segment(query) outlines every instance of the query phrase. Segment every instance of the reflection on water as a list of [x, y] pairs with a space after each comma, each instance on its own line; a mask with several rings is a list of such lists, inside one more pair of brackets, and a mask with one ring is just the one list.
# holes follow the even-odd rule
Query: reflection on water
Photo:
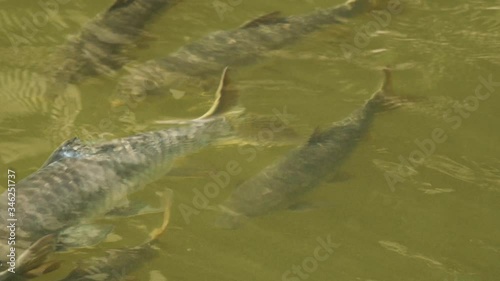
[[[138, 280], [387, 280], [484, 281], [497, 280], [500, 275], [500, 226], [498, 207], [500, 203], [500, 158], [498, 121], [499, 87], [455, 128], [447, 113], [475, 93], [481, 77], [492, 77], [492, 81], [500, 81], [500, 10], [497, 3], [485, 0], [467, 1], [444, 1], [404, 0], [404, 11], [391, 19], [388, 26], [368, 33], [369, 43], [347, 59], [340, 46], [344, 43], [352, 44], [357, 32], [374, 17], [368, 15], [344, 22], [341, 27], [332, 27], [312, 34], [281, 50], [264, 54], [252, 65], [234, 69], [232, 80], [240, 91], [241, 105], [254, 123], [273, 115], [273, 110], [286, 107], [290, 130], [273, 142], [261, 143], [253, 126], [242, 125], [247, 134], [243, 140], [235, 140], [212, 147], [178, 161], [171, 174], [150, 185], [142, 193], [132, 195], [130, 200], [157, 204], [156, 192], [168, 186], [176, 193], [169, 230], [159, 241], [160, 256], [134, 273]], [[53, 83], [47, 71], [54, 62], [51, 57], [71, 34], [78, 34], [82, 25], [110, 4], [97, 1], [67, 1], [59, 6], [46, 25], [34, 24], [32, 16], [41, 10], [35, 1], [0, 1], [0, 35], [0, 71], [0, 163], [16, 169], [24, 177], [40, 166], [61, 141], [76, 135], [85, 140], [109, 139], [170, 125], [154, 124], [158, 120], [171, 119], [182, 120], [201, 115], [210, 103], [217, 79], [209, 77], [200, 83], [180, 84], [178, 92], [154, 95], [123, 112], [112, 108], [110, 104], [119, 79], [125, 77], [126, 71], [118, 71], [115, 77], [94, 77], [76, 85], [60, 88], [64, 94], [54, 100], [45, 98], [53, 93]], [[301, 204], [314, 207], [298, 212], [283, 210], [254, 220], [238, 230], [216, 229], [213, 223], [218, 214], [215, 207], [223, 202], [236, 187], [305, 141], [315, 128], [325, 128], [360, 106], [380, 82], [379, 69], [387, 64], [394, 68], [394, 87], [397, 94], [421, 97], [408, 105], [377, 116], [369, 136], [361, 143], [341, 169], [351, 175], [347, 181], [323, 181], [317, 189], [301, 198]], [[165, 55], [214, 31], [232, 29], [257, 16], [279, 10], [285, 15], [302, 14], [333, 5], [329, 0], [301, 1], [234, 1], [221, 20], [211, 1], [185, 0], [164, 14], [147, 29], [151, 40], [145, 48], [135, 48], [129, 52], [137, 64]], [[61, 269], [37, 280], [60, 280], [83, 258], [102, 255], [105, 250], [130, 247], [144, 242], [147, 231], [158, 226], [159, 213], [107, 221], [115, 225], [114, 235], [97, 247], [56, 254], [64, 262]], [[178, 206], [190, 205], [212, 180], [212, 174], [225, 170], [230, 160], [239, 163], [242, 170], [187, 223]], [[407, 159], [419, 146], [415, 143], [430, 137], [436, 127], [445, 130], [448, 138], [416, 165]], [[338, 246], [324, 262], [313, 256], [319, 239], [330, 236]], [[257, 150], [255, 159], [246, 162], [248, 156], [240, 152], [241, 148]], [[391, 187], [386, 174], [398, 175], [403, 179]], [[12, 38], [24, 39], [16, 49], [12, 49]], [[6, 187], [6, 177], [2, 171], [0, 185]], [[112, 124], [103, 130], [103, 120]]]

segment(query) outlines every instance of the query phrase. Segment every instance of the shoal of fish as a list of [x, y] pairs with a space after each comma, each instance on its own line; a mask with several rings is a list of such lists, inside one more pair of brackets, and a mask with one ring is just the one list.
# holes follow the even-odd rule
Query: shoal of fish
[[[113, 102], [113, 106], [125, 105], [138, 96], [146, 97], [153, 92], [162, 92], [166, 87], [183, 80], [206, 81], [219, 76], [219, 84], [209, 85], [217, 88], [212, 106], [201, 117], [180, 123], [175, 127], [142, 133], [108, 141], [94, 142], [73, 138], [64, 142], [52, 153], [42, 167], [18, 183], [15, 192], [8, 190], [1, 194], [0, 209], [7, 210], [10, 197], [15, 196], [17, 221], [11, 223], [7, 212], [0, 212], [1, 221], [12, 224], [14, 229], [0, 228], [0, 257], [1, 265], [0, 280], [24, 280], [44, 275], [58, 269], [62, 262], [51, 259], [51, 253], [67, 249], [93, 246], [104, 240], [113, 231], [113, 226], [88, 223], [103, 217], [136, 215], [147, 212], [148, 207], [140, 208], [128, 202], [128, 197], [169, 172], [175, 160], [225, 140], [243, 138], [237, 127], [248, 117], [238, 103], [238, 91], [230, 79], [229, 67], [236, 68], [255, 63], [263, 53], [282, 48], [327, 25], [344, 24], [353, 18], [384, 7], [389, 1], [351, 0], [344, 4], [298, 16], [286, 16], [273, 12], [247, 22], [235, 29], [214, 32], [161, 58], [151, 60], [133, 68], [118, 82], [120, 93]], [[336, 173], [369, 129], [377, 113], [395, 108], [404, 103], [402, 98], [394, 94], [390, 69], [383, 68], [383, 83], [362, 106], [345, 118], [332, 124], [327, 128], [315, 130], [307, 141], [235, 188], [227, 200], [216, 207], [220, 215], [214, 225], [226, 228], [237, 228], [246, 220], [288, 207], [319, 185], [328, 176]], [[166, 0], [117, 0], [111, 7], [84, 25], [80, 33], [71, 37], [54, 55], [56, 63], [51, 71], [47, 72], [48, 87], [41, 97], [15, 96], [11, 100], [29, 99], [33, 106], [51, 115], [54, 106], [68, 94], [68, 90], [91, 76], [115, 76], [117, 71], [132, 60], [126, 52], [149, 35], [144, 29], [163, 11], [168, 10], [180, 1]], [[163, 208], [151, 211], [164, 213], [160, 228], [151, 231], [149, 239], [136, 247], [110, 250], [103, 256], [93, 258], [79, 265], [62, 280], [126, 280], [139, 267], [159, 255], [160, 249], [156, 244], [168, 225], [174, 192], [167, 188], [163, 195]], [[15, 244], [7, 243], [13, 229], [15, 232]]]

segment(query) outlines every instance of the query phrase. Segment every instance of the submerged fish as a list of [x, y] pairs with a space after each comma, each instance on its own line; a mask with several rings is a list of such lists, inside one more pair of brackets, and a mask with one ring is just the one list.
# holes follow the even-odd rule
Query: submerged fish
[[93, 281], [97, 280], [116, 281], [121, 281], [130, 280], [130, 274], [159, 255], [159, 249], [156, 245], [159, 238], [165, 231], [169, 222], [173, 195], [173, 190], [167, 189], [165, 196], [166, 202], [163, 220], [161, 227], [152, 231], [150, 235], [150, 239], [142, 245], [130, 248], [116, 249], [107, 251], [107, 256], [103, 257], [95, 257], [86, 261], [70, 272], [69, 275], [60, 281]]
[[290, 206], [300, 196], [318, 186], [325, 177], [336, 172], [358, 144], [360, 138], [367, 133], [376, 113], [397, 105], [397, 97], [392, 96], [392, 90], [390, 72], [385, 70], [385, 80], [382, 87], [359, 109], [355, 111], [343, 120], [333, 123], [330, 127], [323, 131], [316, 130], [306, 144], [288, 154], [276, 163], [267, 167], [235, 189], [230, 196], [220, 207], [223, 213], [217, 220], [217, 224], [222, 227], [231, 228], [237, 227], [243, 218], [264, 215], [274, 210]]
[[330, 24], [339, 24], [348, 19], [381, 7], [386, 0], [351, 0], [344, 4], [327, 9], [318, 10], [306, 15], [285, 17], [276, 12], [255, 19], [234, 30], [214, 32], [205, 37], [183, 47], [164, 58], [151, 60], [130, 70], [130, 74], [122, 79], [115, 104], [119, 105], [133, 98], [166, 86], [175, 87], [176, 83], [192, 79], [201, 79], [214, 74], [222, 67], [229, 65], [247, 64], [253, 61], [265, 52], [278, 49], [296, 41], [304, 36]]
[[[15, 236], [15, 255], [19, 256], [30, 244], [45, 235], [56, 234], [59, 247], [73, 247], [93, 245], [101, 241], [111, 229], [107, 226], [97, 227], [90, 225], [82, 225], [83, 221], [102, 216], [127, 200], [127, 195], [139, 190], [146, 184], [165, 174], [177, 158], [197, 151], [217, 141], [232, 135], [231, 116], [229, 112], [237, 102], [237, 92], [230, 86], [226, 68], [222, 76], [213, 106], [205, 115], [182, 127], [150, 132], [96, 144], [85, 144], [77, 139], [68, 141], [58, 148], [39, 170], [17, 183], [15, 195], [10, 191], [5, 191], [0, 197], [0, 209], [8, 210], [8, 198], [15, 196]], [[6, 266], [5, 259], [11, 250], [7, 243], [0, 243], [0, 256], [3, 261], [1, 265]], [[9, 230], [5, 227], [0, 229], [0, 239], [6, 241], [10, 234]], [[8, 222], [9, 215], [5, 212], [0, 212], [0, 219]]]
[[145, 37], [144, 27], [149, 23], [161, 12], [181, 0], [116, 0], [114, 4], [107, 10], [85, 24], [79, 34], [72, 37], [60, 51], [62, 63], [58, 65], [54, 75], [57, 81], [63, 81], [69, 83], [75, 83], [81, 81], [84, 77], [93, 76], [99, 74], [108, 74], [113, 73], [129, 61], [123, 54], [126, 48], [136, 45]]

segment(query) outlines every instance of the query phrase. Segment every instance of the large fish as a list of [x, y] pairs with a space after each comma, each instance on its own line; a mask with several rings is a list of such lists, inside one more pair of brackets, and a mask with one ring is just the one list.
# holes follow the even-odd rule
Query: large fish
[[162, 87], [171, 87], [171, 90], [175, 90], [178, 84], [192, 79], [199, 80], [208, 77], [213, 77], [221, 67], [247, 64], [254, 61], [265, 52], [281, 48], [296, 41], [304, 36], [330, 24], [339, 24], [349, 19], [381, 7], [388, 0], [351, 0], [344, 4], [327, 9], [317, 10], [307, 15], [283, 17], [278, 13], [272, 13], [253, 20], [234, 30], [214, 32], [196, 41], [181, 48], [177, 51], [163, 58], [150, 60], [141, 65], [130, 69], [130, 74], [122, 78], [117, 95], [114, 101], [117, 106], [131, 102], [130, 99], [136, 99], [149, 92], [153, 92]]
[[327, 175], [331, 175], [338, 171], [341, 166], [357, 145], [361, 137], [366, 134], [374, 118], [376, 113], [397, 105], [399, 99], [391, 95], [392, 91], [390, 74], [389, 70], [385, 70], [385, 80], [381, 89], [374, 93], [370, 99], [359, 109], [355, 111], [343, 120], [334, 123], [328, 128], [323, 131], [316, 130], [306, 144], [288, 154], [276, 163], [265, 168], [256, 175], [243, 183], [235, 189], [227, 200], [219, 206], [223, 213], [217, 220], [217, 225], [227, 228], [236, 228], [244, 218], [264, 215], [274, 210], [290, 206], [299, 197], [317, 187]]
[[116, 281], [120, 281], [131, 280], [131, 273], [158, 256], [160, 251], [156, 244], [159, 238], [165, 231], [169, 222], [170, 216], [170, 211], [172, 203], [173, 191], [168, 188], [165, 196], [166, 200], [166, 204], [164, 213], [163, 222], [160, 228], [153, 230], [150, 235], [150, 239], [145, 243], [136, 247], [120, 249], [115, 249], [107, 251], [107, 256], [103, 257], [95, 257], [86, 261], [70, 272], [69, 275], [60, 281], [93, 281], [97, 280]]
[[[86, 144], [77, 139], [68, 141], [58, 148], [39, 170], [17, 183], [15, 193], [8, 189], [0, 197], [0, 209], [9, 210], [9, 198], [15, 197], [15, 243], [15, 255], [19, 256], [33, 242], [48, 234], [56, 234], [58, 246], [75, 247], [92, 245], [102, 240], [110, 230], [108, 226], [97, 227], [81, 223], [104, 215], [127, 200], [127, 195], [139, 190], [146, 184], [165, 174], [177, 158], [197, 151], [215, 142], [233, 134], [230, 111], [237, 101], [237, 92], [230, 86], [226, 68], [222, 76], [213, 106], [206, 114], [184, 126], [157, 131], [149, 132], [96, 144]], [[4, 260], [11, 251], [7, 243], [0, 243], [0, 256], [3, 261], [2, 266], [7, 265]], [[7, 241], [11, 233], [6, 226], [0, 229], [0, 240]], [[12, 217], [5, 211], [0, 213], [0, 220], [6, 222]]]
[[62, 56], [54, 74], [57, 81], [63, 81], [67, 83], [75, 83], [80, 81], [84, 78], [90, 76], [106, 74], [108, 75], [113, 73], [130, 60], [122, 54], [128, 48], [138, 44], [146, 35], [144, 31], [145, 26], [156, 18], [157, 14], [181, 0], [116, 0], [114, 4], [104, 12], [85, 24], [79, 34], [71, 38], [59, 52]]
[[[45, 94], [46, 101], [54, 105], [50, 107], [50, 114], [55, 123], [54, 128], [49, 134], [54, 135], [61, 135], [66, 139], [70, 129], [60, 131], [60, 127], [71, 127], [80, 110], [67, 111], [63, 110], [67, 103], [68, 97], [77, 90], [75, 85], [90, 77], [103, 75], [112, 76], [125, 64], [129, 62], [131, 58], [125, 53], [133, 47], [141, 43], [146, 37], [145, 27], [155, 19], [160, 12], [171, 7], [181, 0], [116, 0], [108, 9], [85, 24], [77, 35], [73, 35], [50, 59], [50, 65], [56, 67], [51, 67], [48, 72], [49, 87]], [[73, 113], [58, 119], [59, 112], [68, 112]], [[60, 124], [60, 119], [65, 120], [66, 126]], [[55, 138], [59, 143], [61, 138]]]

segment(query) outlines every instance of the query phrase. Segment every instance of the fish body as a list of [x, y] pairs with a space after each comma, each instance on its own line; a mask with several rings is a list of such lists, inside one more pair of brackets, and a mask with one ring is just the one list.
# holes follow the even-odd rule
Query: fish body
[[287, 154], [284, 158], [260, 171], [258, 174], [246, 181], [235, 189], [227, 200], [220, 206], [223, 213], [218, 219], [217, 224], [222, 227], [232, 228], [237, 227], [242, 218], [260, 216], [275, 210], [289, 206], [300, 196], [315, 188], [328, 175], [334, 174], [345, 161], [357, 145], [361, 137], [367, 133], [376, 113], [387, 107], [391, 98], [388, 95], [390, 91], [390, 73], [385, 71], [386, 79], [381, 90], [377, 91], [364, 105], [342, 120], [334, 123], [328, 128], [322, 131], [316, 130], [307, 143]]
[[338, 6], [322, 10], [317, 10], [307, 15], [284, 17], [277, 13], [272, 13], [256, 19], [245, 24], [239, 28], [231, 30], [215, 32], [181, 48], [177, 51], [164, 58], [151, 60], [130, 70], [130, 74], [123, 78], [120, 86], [122, 99], [131, 96], [140, 96], [148, 92], [152, 92], [162, 87], [171, 86], [182, 81], [193, 79], [200, 79], [214, 74], [219, 69], [227, 65], [231, 66], [249, 64], [268, 51], [279, 49], [294, 42], [308, 34], [330, 24], [337, 24], [376, 8], [380, 5], [368, 0], [354, 0]]
[[[165, 174], [169, 169], [175, 159], [196, 151], [232, 134], [232, 127], [225, 116], [235, 103], [236, 95], [228, 86], [228, 79], [224, 71], [215, 103], [211, 109], [201, 118], [192, 121], [186, 126], [157, 131], [149, 132], [96, 144], [85, 144], [77, 139], [69, 140], [56, 150], [43, 166], [39, 170], [17, 183], [15, 196], [16, 200], [15, 216], [17, 220], [16, 225], [16, 255], [20, 254], [34, 241], [47, 234], [58, 234], [58, 243], [64, 245], [61, 233], [82, 222], [105, 214], [124, 202], [129, 194], [139, 190], [146, 184]], [[9, 193], [5, 191], [0, 197], [0, 207], [7, 211]], [[4, 242], [0, 247], [0, 257], [5, 258], [10, 249]], [[0, 230], [0, 238], [6, 241], [9, 236], [9, 230], [5, 227]], [[7, 212], [0, 212], [0, 219], [5, 222], [9, 218]]]
[[122, 55], [126, 49], [139, 43], [140, 39], [144, 39], [145, 35], [144, 29], [147, 24], [153, 21], [161, 12], [180, 0], [116, 0], [114, 4], [104, 12], [85, 24], [79, 34], [70, 38], [60, 52], [63, 55], [61, 64], [56, 69], [54, 75], [57, 82], [77, 83], [86, 77], [105, 74], [110, 75], [127, 63], [129, 59]]

